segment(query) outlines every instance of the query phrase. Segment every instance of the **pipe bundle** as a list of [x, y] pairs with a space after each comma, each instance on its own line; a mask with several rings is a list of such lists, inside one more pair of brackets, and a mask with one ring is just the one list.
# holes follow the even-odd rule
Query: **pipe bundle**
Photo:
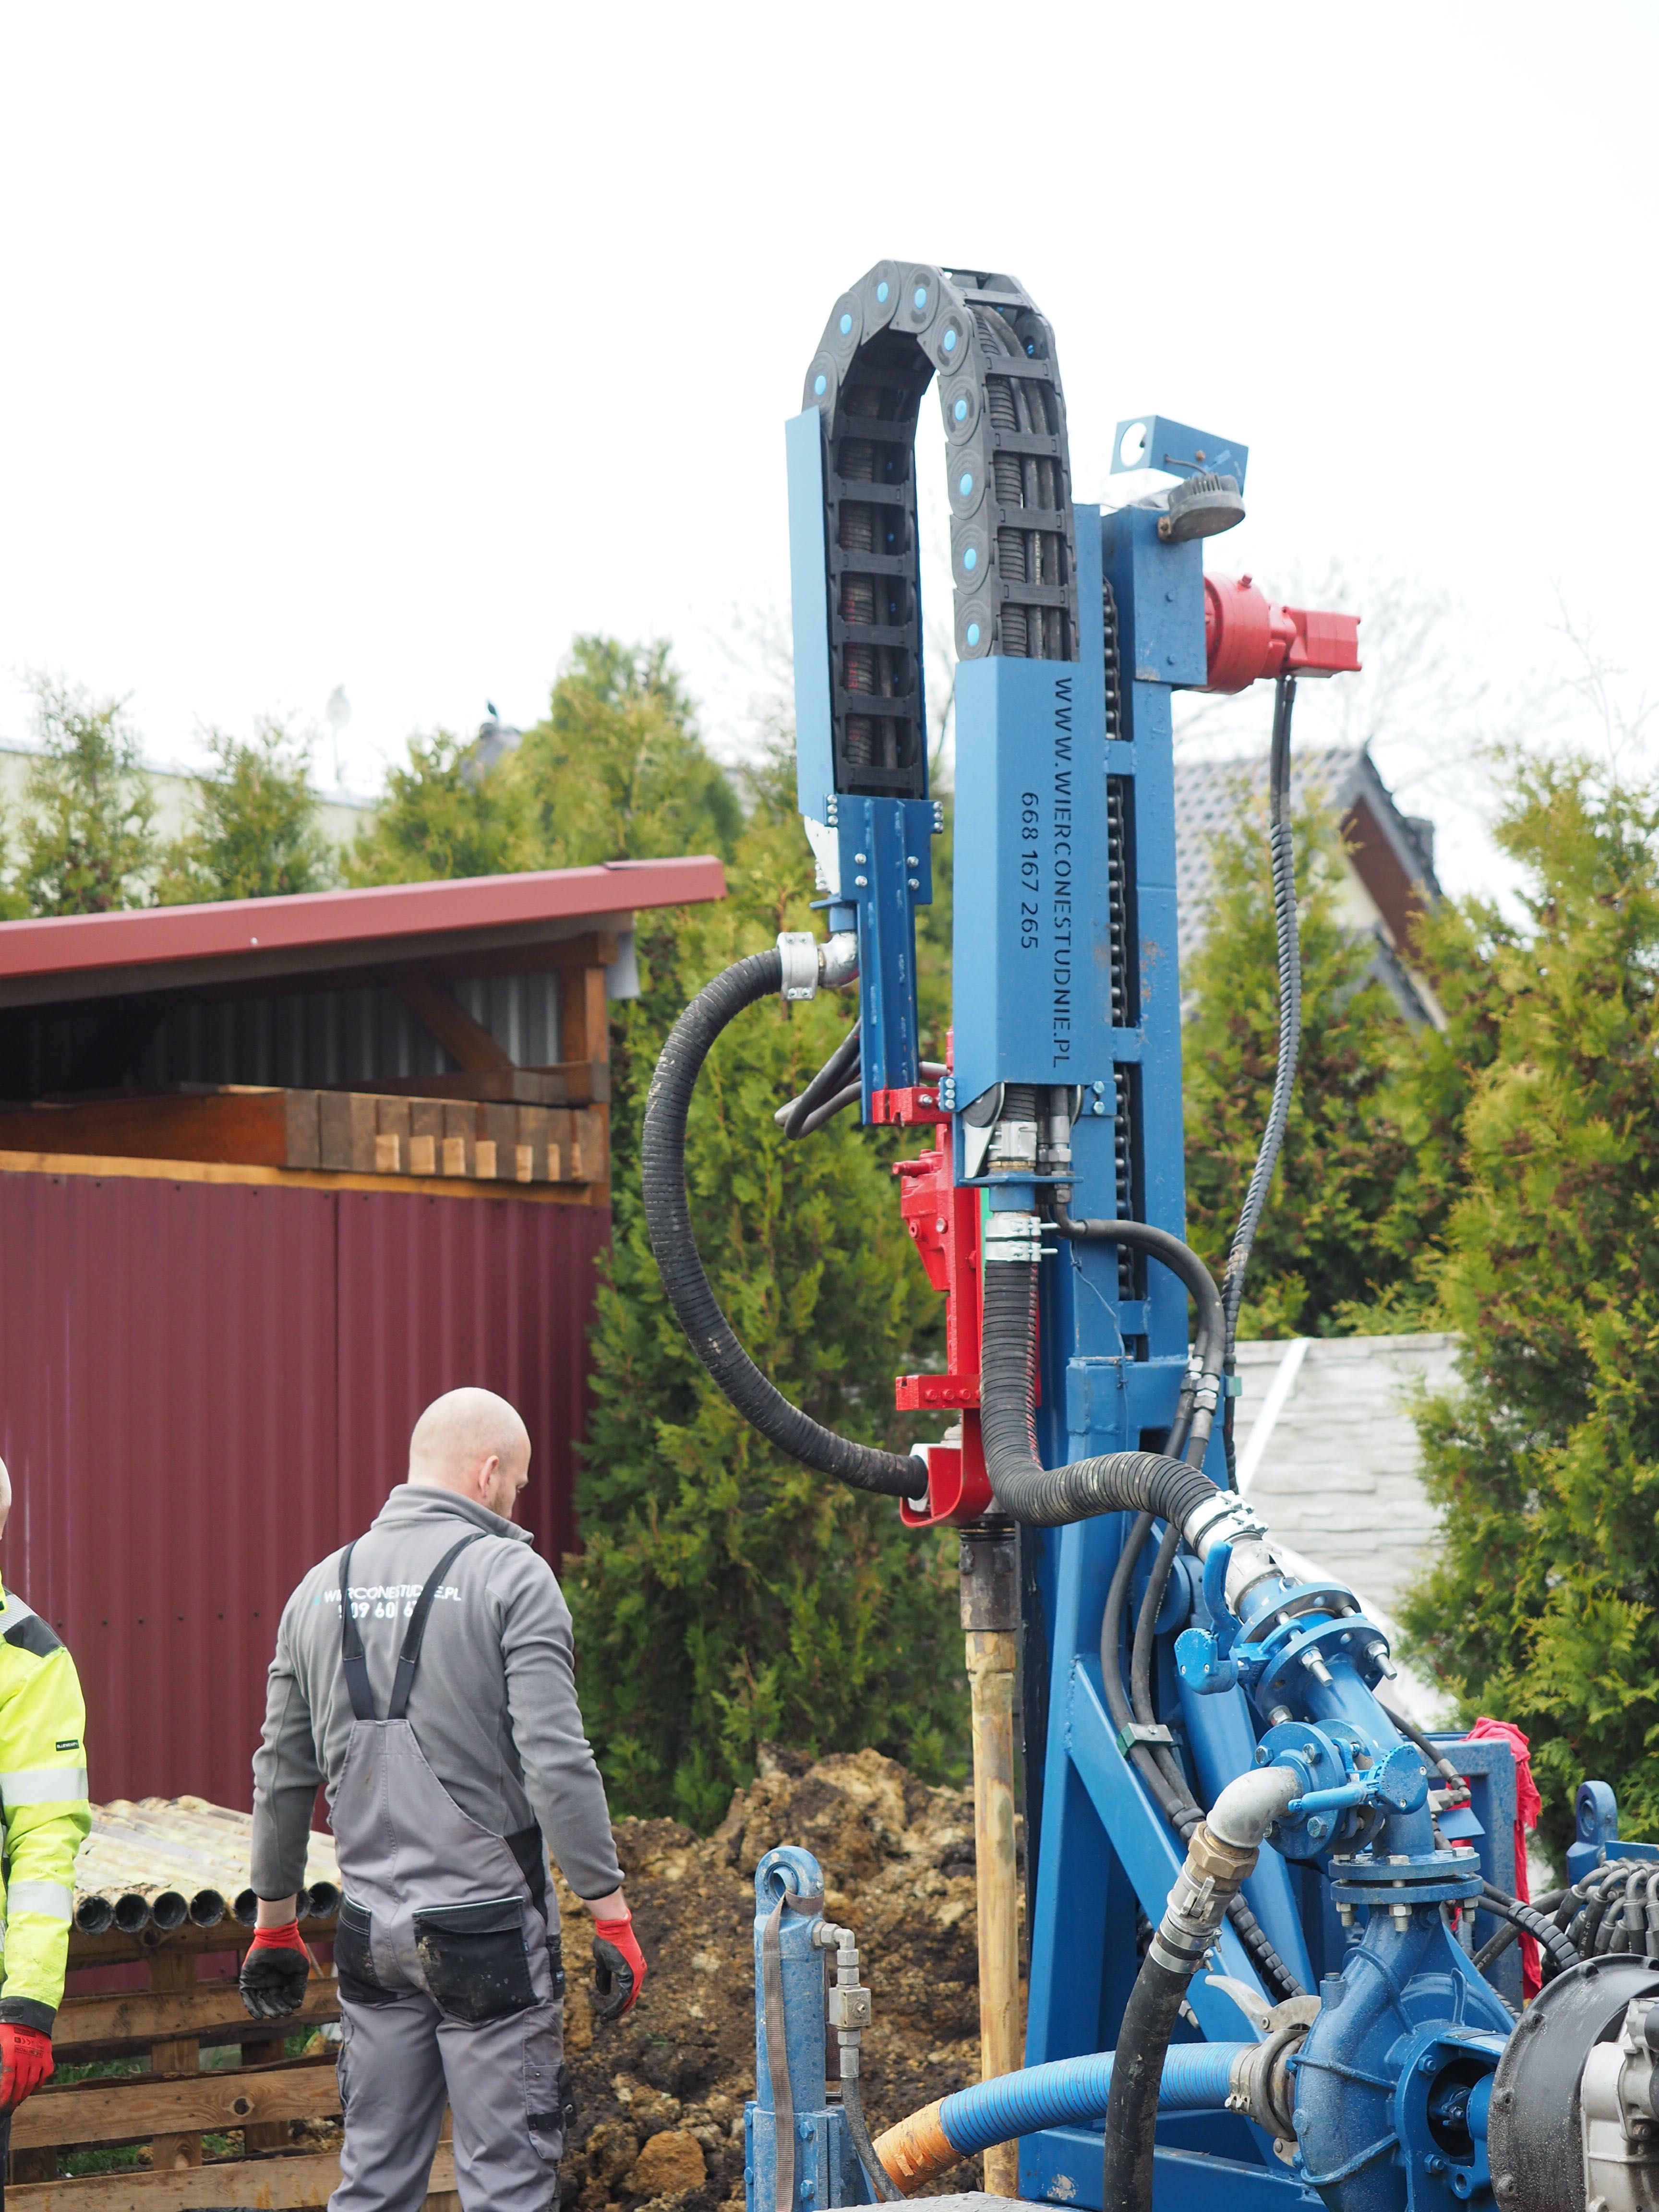
[[[254, 1923], [257, 1902], [251, 1883], [252, 1816], [191, 1796], [118, 1800], [91, 1807], [92, 1826], [77, 1856], [73, 1918], [76, 1930], [94, 1935], [112, 1928], [132, 1936], [152, 1925], [165, 1933], [186, 1923], [211, 1928], [228, 1917], [246, 1926]], [[306, 1884], [298, 1905], [301, 1919], [331, 1919], [340, 1903], [340, 1879], [332, 1838], [313, 1832], [309, 1838]]]

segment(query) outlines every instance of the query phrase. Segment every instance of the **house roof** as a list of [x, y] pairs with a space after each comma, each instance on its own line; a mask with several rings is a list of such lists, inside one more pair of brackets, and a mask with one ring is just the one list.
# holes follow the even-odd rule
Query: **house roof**
[[[1246, 1491], [1277, 1546], [1290, 1547], [1352, 1588], [1387, 1633], [1411, 1586], [1431, 1565], [1440, 1520], [1422, 1482], [1422, 1447], [1410, 1407], [1417, 1392], [1444, 1390], [1457, 1379], [1458, 1340], [1447, 1333], [1421, 1333], [1339, 1339], [1240, 1340], [1236, 1351], [1242, 1392], [1236, 1404], [1235, 1440], [1243, 1482], [1258, 1418], [1273, 1413]], [[1404, 1696], [1423, 1725], [1439, 1724], [1438, 1693], [1404, 1676], [1390, 1694]], [[1276, 1395], [1274, 1380], [1287, 1359], [1294, 1362], [1292, 1379]]]
[[[1320, 796], [1341, 823], [1351, 876], [1377, 945], [1379, 974], [1411, 1019], [1436, 1018], [1420, 983], [1407, 974], [1405, 963], [1415, 915], [1443, 896], [1433, 867], [1431, 823], [1401, 812], [1364, 746], [1310, 748], [1292, 757], [1292, 802]], [[1177, 761], [1175, 771], [1180, 954], [1184, 966], [1204, 938], [1215, 885], [1215, 838], [1233, 832], [1245, 811], [1267, 794], [1268, 759], [1263, 755], [1251, 758]]]
[[595, 866], [0, 923], [0, 1007], [222, 983], [276, 981], [289, 976], [532, 945], [590, 931], [628, 929], [635, 910], [710, 902], [726, 895], [724, 869], [716, 857], [608, 862]]

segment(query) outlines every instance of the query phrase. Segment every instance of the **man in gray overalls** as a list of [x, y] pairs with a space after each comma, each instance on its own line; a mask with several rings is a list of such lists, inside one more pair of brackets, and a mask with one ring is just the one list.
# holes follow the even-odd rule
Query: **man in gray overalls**
[[602, 2018], [617, 2018], [636, 2001], [646, 1972], [624, 1903], [603, 1785], [584, 1734], [574, 1691], [570, 1616], [552, 1571], [511, 1517], [527, 1475], [531, 1443], [516, 1410], [492, 1392], [462, 1389], [435, 1401], [412, 1434], [409, 1471], [366, 1534], [313, 1570], [284, 1608], [270, 1677], [263, 1742], [254, 1761], [252, 1884], [259, 1899], [258, 1929], [240, 1978], [249, 2012], [270, 2020], [299, 2008], [309, 1967], [296, 1921], [312, 1805], [325, 1783], [344, 1889], [334, 1948], [345, 2036], [339, 2076], [346, 2125], [334, 2212], [415, 2212], [423, 2201], [446, 2100], [452, 2108], [457, 2179], [465, 2212], [548, 2212], [571, 2109], [562, 2039], [563, 1970], [548, 1850], [593, 1916]]

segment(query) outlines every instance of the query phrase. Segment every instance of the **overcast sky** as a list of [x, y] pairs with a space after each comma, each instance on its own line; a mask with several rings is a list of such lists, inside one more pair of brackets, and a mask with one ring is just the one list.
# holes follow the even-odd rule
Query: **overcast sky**
[[[185, 757], [202, 724], [243, 729], [268, 709], [319, 723], [336, 684], [351, 698], [346, 768], [365, 787], [412, 729], [535, 718], [574, 633], [671, 636], [727, 745], [743, 690], [721, 646], [734, 616], [787, 595], [782, 429], [834, 295], [883, 255], [1007, 268], [1022, 278], [1056, 327], [1079, 498], [1098, 492], [1118, 418], [1152, 407], [1249, 445], [1249, 520], [1212, 562], [1306, 580], [1335, 557], [1350, 574], [1453, 597], [1459, 684], [1504, 702], [1562, 662], [1557, 594], [1627, 673], [1615, 688], [1626, 710], [1658, 676], [1652, 616], [1656, 11], [1650, 6], [1121, 6], [801, 8], [469, 5], [26, 5], [0, 6], [0, 738], [27, 733], [27, 670], [126, 695], [153, 757]], [[923, 471], [939, 469], [930, 406]]]

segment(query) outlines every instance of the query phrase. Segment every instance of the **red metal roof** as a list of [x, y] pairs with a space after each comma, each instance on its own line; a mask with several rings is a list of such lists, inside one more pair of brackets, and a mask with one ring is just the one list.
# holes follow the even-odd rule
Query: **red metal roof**
[[0, 979], [39, 978], [200, 963], [269, 969], [291, 953], [295, 967], [314, 965], [319, 951], [372, 960], [394, 958], [415, 942], [489, 931], [494, 939], [540, 935], [546, 926], [721, 898], [726, 889], [722, 865], [716, 857], [694, 857], [606, 863], [595, 866], [0, 923]]
[[639, 907], [687, 907], [726, 896], [726, 869], [706, 853], [681, 860], [607, 860], [598, 867], [550, 867], [526, 876], [465, 876], [453, 883], [391, 883], [367, 891], [303, 891], [286, 898], [223, 898], [204, 907], [144, 907], [133, 914], [63, 914], [39, 922], [0, 922], [0, 1007], [216, 984], [253, 984], [306, 973], [514, 947], [580, 933], [582, 926], [628, 930]]

